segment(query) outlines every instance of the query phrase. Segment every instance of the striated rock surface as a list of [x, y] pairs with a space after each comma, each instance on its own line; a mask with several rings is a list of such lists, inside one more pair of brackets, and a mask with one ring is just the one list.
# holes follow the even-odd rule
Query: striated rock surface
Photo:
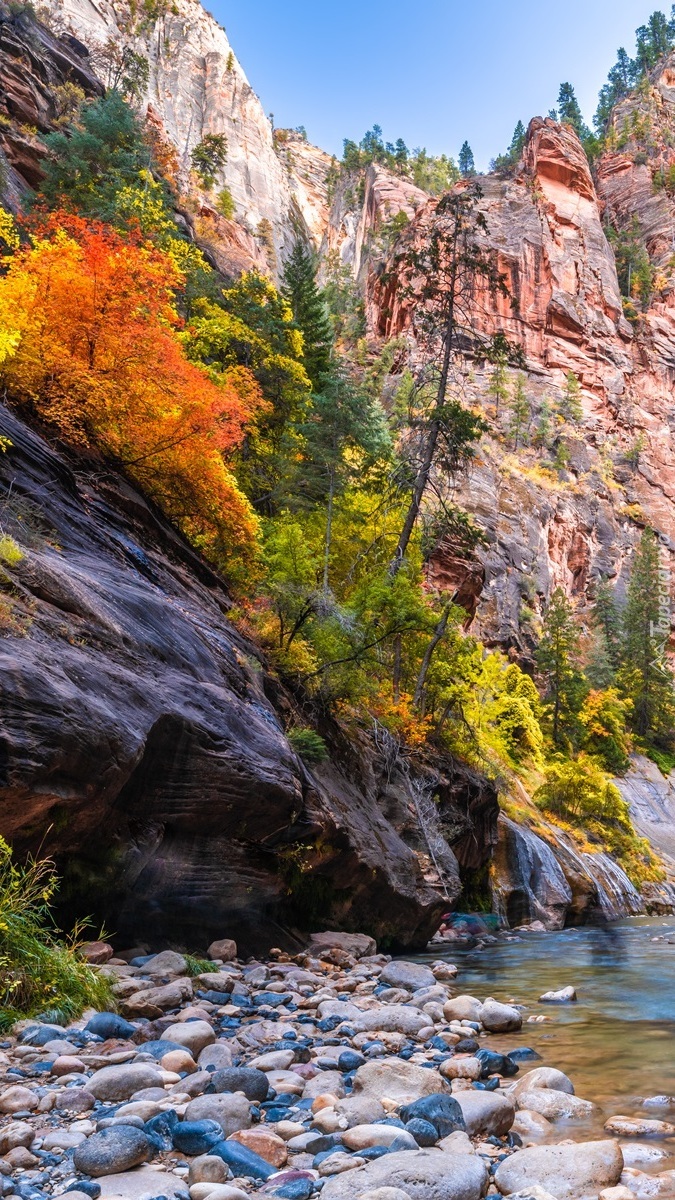
[[554, 826], [545, 825], [536, 834], [525, 825], [519, 825], [502, 813], [499, 818], [499, 838], [490, 870], [494, 908], [510, 926], [514, 926], [540, 920], [548, 929], [561, 929], [566, 925], [583, 923], [590, 918], [610, 919], [639, 913], [643, 909], [640, 897], [622, 869], [611, 857], [603, 853], [593, 854], [579, 851], [568, 836]]
[[[448, 898], [424, 882], [424, 857], [406, 831], [414, 822], [400, 792], [394, 796], [373, 747], [336, 744], [333, 760], [310, 776], [290, 748], [270, 695], [282, 709], [289, 707], [253, 646], [242, 639], [227, 620], [228, 598], [219, 580], [126, 482], [96, 462], [63, 459], [5, 409], [0, 410], [0, 433], [12, 442], [0, 465], [3, 530], [17, 538], [25, 557], [2, 576], [0, 660], [0, 801], [3, 834], [24, 850], [46, 844], [65, 871], [65, 896], [99, 897], [97, 916], [129, 942], [152, 925], [155, 941], [181, 940], [205, 947], [225, 930], [251, 950], [272, 940], [292, 942], [289, 926], [369, 930], [376, 938], [423, 945], [437, 927]], [[458, 895], [460, 869], [449, 845], [461, 846], [483, 822], [473, 855], [486, 863], [497, 810], [495, 794], [483, 780], [455, 764], [453, 778], [441, 783], [449, 854], [456, 868], [450, 895]]]

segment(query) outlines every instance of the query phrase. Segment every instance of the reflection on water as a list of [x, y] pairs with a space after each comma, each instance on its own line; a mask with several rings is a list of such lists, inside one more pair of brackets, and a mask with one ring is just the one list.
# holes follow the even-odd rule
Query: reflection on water
[[[555, 1066], [569, 1075], [579, 1096], [596, 1102], [602, 1108], [597, 1121], [585, 1128], [584, 1135], [594, 1136], [608, 1116], [618, 1112], [675, 1120], [675, 1108], [643, 1109], [641, 1099], [661, 1094], [675, 1097], [675, 918], [630, 918], [603, 928], [584, 928], [544, 934], [520, 934], [518, 941], [502, 942], [477, 950], [449, 950], [441, 955], [461, 968], [457, 990], [527, 1005], [530, 1012], [547, 1015], [552, 1019], [541, 1025], [524, 1023], [521, 1034], [490, 1038], [489, 1046], [503, 1050], [518, 1045], [532, 1045], [542, 1057], [545, 1065]], [[578, 1003], [565, 1005], [538, 1004], [540, 994], [570, 985], [577, 989]], [[572, 1137], [579, 1134], [566, 1124]]]

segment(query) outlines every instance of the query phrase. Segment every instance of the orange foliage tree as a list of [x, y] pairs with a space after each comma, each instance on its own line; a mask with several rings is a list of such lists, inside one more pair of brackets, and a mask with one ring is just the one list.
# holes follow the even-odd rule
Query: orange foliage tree
[[14, 402], [31, 405], [40, 417], [56, 427], [66, 442], [98, 448], [115, 459], [205, 555], [231, 576], [236, 576], [236, 560], [249, 560], [257, 538], [257, 520], [226, 463], [243, 439], [246, 425], [264, 404], [257, 382], [246, 368], [234, 368], [216, 384], [201, 367], [188, 361], [177, 337], [178, 318], [172, 300], [183, 279], [169, 256], [132, 234], [124, 238], [108, 226], [59, 211], [37, 221], [30, 240], [9, 259], [0, 286], [0, 378]]

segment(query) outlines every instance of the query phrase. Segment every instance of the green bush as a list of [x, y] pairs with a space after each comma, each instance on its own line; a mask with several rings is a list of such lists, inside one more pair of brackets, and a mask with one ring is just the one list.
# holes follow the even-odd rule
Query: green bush
[[48, 1013], [52, 1020], [68, 1021], [79, 1015], [86, 1006], [109, 1010], [112, 1000], [109, 981], [96, 972], [77, 956], [77, 932], [69, 942], [59, 940], [51, 917], [50, 906], [57, 884], [57, 879], [50, 860], [30, 861], [24, 866], [13, 864], [9, 845], [0, 837], [0, 1028], [9, 1028], [17, 1019]]
[[232, 220], [235, 214], [235, 206], [233, 198], [230, 191], [227, 187], [223, 187], [219, 193], [217, 198], [216, 207], [219, 213], [228, 220]]
[[215, 969], [212, 960], [199, 958], [189, 955], [185, 955], [186, 967], [186, 975], [190, 977], [195, 977], [201, 974], [214, 971]]
[[298, 728], [290, 731], [287, 736], [290, 743], [297, 754], [307, 763], [318, 763], [324, 761], [328, 758], [328, 752], [323, 738], [314, 731], [308, 728]]

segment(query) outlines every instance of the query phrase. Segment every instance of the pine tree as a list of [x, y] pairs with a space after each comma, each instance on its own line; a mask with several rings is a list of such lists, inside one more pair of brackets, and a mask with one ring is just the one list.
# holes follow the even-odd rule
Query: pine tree
[[544, 618], [542, 636], [536, 652], [537, 665], [544, 679], [544, 698], [550, 715], [552, 740], [556, 746], [564, 746], [577, 732], [575, 718], [581, 708], [587, 688], [575, 661], [579, 638], [579, 633], [574, 617], [574, 610], [562, 589], [558, 587], [553, 592]]
[[561, 83], [558, 98], [558, 113], [560, 122], [571, 125], [582, 141], [590, 136], [590, 131], [584, 121], [573, 87], [569, 82]]
[[571, 422], [578, 422], [583, 416], [583, 410], [581, 402], [581, 388], [578, 379], [571, 370], [567, 375], [563, 389], [563, 393], [560, 404], [560, 413], [565, 420]]
[[495, 356], [493, 368], [488, 383], [488, 395], [492, 397], [494, 401], [496, 419], [500, 417], [500, 405], [505, 404], [509, 396], [506, 368], [507, 359], [505, 354], [501, 353]]
[[519, 445], [524, 445], [527, 441], [531, 412], [530, 402], [526, 392], [526, 377], [523, 373], [519, 373], [516, 378], [515, 385], [510, 403], [510, 412], [509, 433], [512, 439], [514, 451], [518, 449]]
[[345, 364], [334, 364], [330, 375], [324, 376], [321, 392], [313, 397], [309, 418], [302, 428], [305, 441], [302, 466], [302, 491], [306, 499], [326, 506], [326, 525], [324, 542], [323, 591], [328, 592], [334, 506], [336, 498], [343, 489], [376, 462], [387, 457], [391, 445], [385, 417], [381, 404], [351, 377]]
[[519, 120], [514, 130], [508, 153], [514, 162], [520, 158], [525, 144], [526, 132], [523, 122]]
[[536, 445], [543, 448], [547, 447], [551, 436], [551, 428], [552, 408], [548, 398], [544, 396], [539, 412], [534, 439]]
[[475, 163], [474, 156], [468, 141], [465, 140], [460, 150], [458, 158], [459, 169], [462, 176], [466, 178], [475, 175]]
[[672, 676], [666, 658], [666, 645], [670, 630], [670, 599], [667, 585], [662, 576], [658, 541], [651, 529], [645, 529], [634, 553], [623, 625], [622, 665], [619, 678], [623, 692], [633, 703], [631, 723], [637, 734], [649, 740], [672, 734], [675, 701]]
[[304, 366], [315, 390], [320, 389], [323, 379], [329, 371], [332, 345], [332, 334], [328, 311], [316, 282], [316, 265], [313, 255], [304, 243], [298, 238], [284, 268], [281, 292], [291, 307], [294, 320], [302, 332], [304, 341]]
[[592, 615], [593, 622], [603, 636], [610, 664], [614, 672], [618, 670], [621, 660], [622, 633], [621, 616], [616, 604], [613, 590], [607, 581], [603, 580], [598, 589]]

